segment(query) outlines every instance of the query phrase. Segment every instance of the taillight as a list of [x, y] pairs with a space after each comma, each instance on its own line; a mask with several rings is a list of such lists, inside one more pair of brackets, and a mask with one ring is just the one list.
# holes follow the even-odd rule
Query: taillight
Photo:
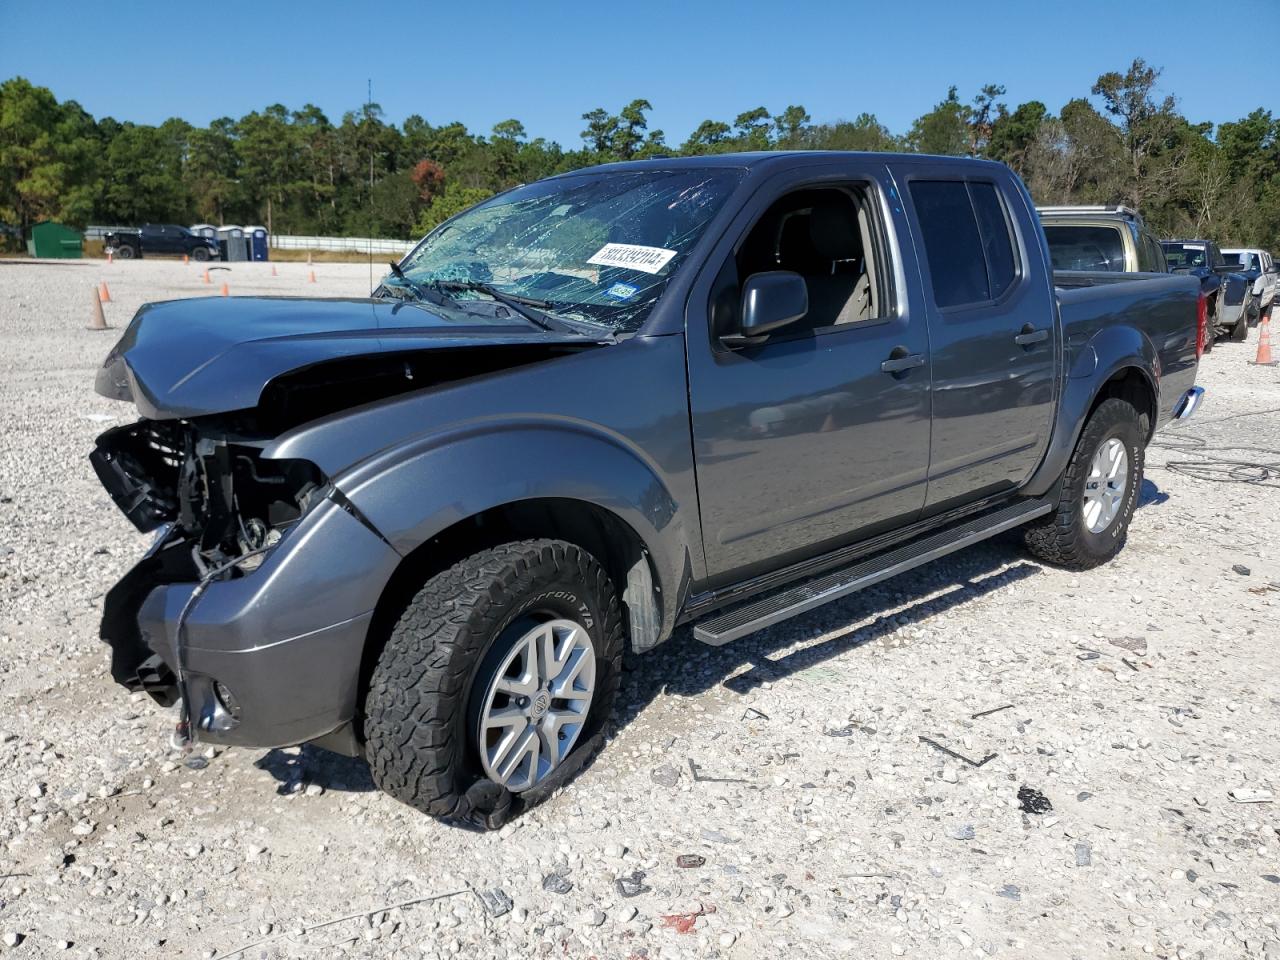
[[1207, 328], [1207, 299], [1203, 289], [1199, 294], [1197, 308], [1196, 343], [1196, 354], [1197, 360], [1201, 359], [1206, 344]]

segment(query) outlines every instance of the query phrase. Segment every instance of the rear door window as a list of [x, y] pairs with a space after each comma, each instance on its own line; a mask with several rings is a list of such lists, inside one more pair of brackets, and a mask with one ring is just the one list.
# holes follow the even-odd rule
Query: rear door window
[[943, 309], [999, 299], [1014, 286], [1018, 275], [1018, 264], [1010, 223], [998, 190], [992, 182], [938, 181], [917, 180], [910, 183], [912, 198], [920, 223], [936, 306]]
[[969, 184], [970, 193], [984, 250], [990, 290], [990, 299], [999, 299], [1014, 284], [1017, 274], [1017, 267], [1010, 226], [999, 193], [993, 183], [976, 181]]
[[964, 181], [912, 181], [909, 188], [921, 227], [935, 301], [939, 309], [989, 300], [990, 296], [980, 232]]

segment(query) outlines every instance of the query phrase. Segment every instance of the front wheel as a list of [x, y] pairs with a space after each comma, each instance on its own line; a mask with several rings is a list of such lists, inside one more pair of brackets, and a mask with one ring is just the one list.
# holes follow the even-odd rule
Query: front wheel
[[137, 254], [133, 247], [127, 244], [124, 244], [113, 251], [115, 256], [123, 260], [134, 259]]
[[365, 710], [367, 752], [374, 780], [388, 794], [426, 813], [493, 829], [567, 783], [600, 747], [619, 684], [623, 641], [620, 604], [608, 575], [592, 556], [571, 543], [528, 539], [479, 552], [427, 580], [401, 610], [373, 670]]
[[1111, 397], [1099, 404], [1085, 426], [1061, 482], [1057, 509], [1044, 520], [1026, 528], [1024, 534], [1028, 549], [1041, 560], [1071, 569], [1089, 569], [1114, 557], [1123, 546], [1142, 484], [1147, 420], [1126, 400]]
[[207, 262], [210, 258], [210, 251], [204, 247], [197, 247], [192, 250], [192, 258], [198, 262]]

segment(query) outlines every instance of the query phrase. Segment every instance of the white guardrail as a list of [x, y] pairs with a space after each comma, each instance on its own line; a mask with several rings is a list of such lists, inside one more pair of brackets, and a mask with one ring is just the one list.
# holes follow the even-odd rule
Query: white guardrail
[[269, 239], [269, 247], [279, 249], [298, 249], [348, 251], [353, 253], [394, 254], [406, 254], [416, 245], [416, 241], [405, 241], [390, 239], [347, 237], [340, 238], [334, 237], [271, 235]]

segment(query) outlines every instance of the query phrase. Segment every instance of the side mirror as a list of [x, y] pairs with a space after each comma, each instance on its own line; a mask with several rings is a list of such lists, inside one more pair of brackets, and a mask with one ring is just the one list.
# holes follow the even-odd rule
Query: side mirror
[[747, 280], [743, 290], [738, 332], [722, 338], [726, 344], [733, 346], [762, 342], [767, 335], [804, 317], [808, 310], [808, 291], [804, 280], [799, 274], [788, 271], [770, 271], [751, 275]]

